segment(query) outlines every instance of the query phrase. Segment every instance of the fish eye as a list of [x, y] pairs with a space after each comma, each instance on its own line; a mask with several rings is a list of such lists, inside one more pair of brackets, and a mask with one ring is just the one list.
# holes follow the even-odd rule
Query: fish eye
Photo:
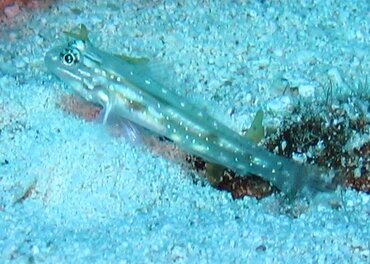
[[75, 59], [74, 55], [72, 54], [74, 53], [68, 53], [64, 55], [63, 60], [64, 64], [68, 65], [72, 65], [74, 63]]
[[63, 64], [67, 66], [71, 66], [75, 64], [79, 61], [80, 57], [79, 51], [76, 49], [72, 49], [68, 48], [61, 52], [60, 57], [62, 61]]

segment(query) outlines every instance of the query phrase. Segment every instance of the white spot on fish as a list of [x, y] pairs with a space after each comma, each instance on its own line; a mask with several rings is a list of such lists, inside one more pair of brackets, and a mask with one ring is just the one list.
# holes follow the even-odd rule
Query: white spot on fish
[[246, 169], [244, 165], [242, 164], [238, 164], [237, 167], [239, 170], [245, 170]]
[[88, 72], [84, 71], [80, 69], [78, 69], [78, 71], [80, 74], [85, 76], [86, 77], [91, 77], [91, 74]]
[[253, 161], [256, 165], [260, 165], [261, 164], [261, 160], [258, 158], [254, 158]]
[[145, 83], [149, 85], [151, 84], [150, 80], [145, 80]]
[[171, 139], [175, 141], [176, 142], [180, 142], [181, 141], [181, 137], [177, 134], [172, 134], [171, 137]]
[[196, 143], [193, 147], [196, 151], [203, 152], [205, 151], [203, 150], [205, 150], [203, 145], [197, 144]]

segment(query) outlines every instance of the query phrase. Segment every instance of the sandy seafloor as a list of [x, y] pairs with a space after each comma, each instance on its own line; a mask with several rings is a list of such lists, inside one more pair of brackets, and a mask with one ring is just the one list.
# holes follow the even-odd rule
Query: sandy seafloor
[[282, 96], [284, 87], [279, 81], [283, 78], [299, 87], [297, 96], [314, 104], [329, 81], [342, 90], [349, 89], [352, 83], [370, 77], [370, 5], [368, 0], [350, 1], [287, 1], [103, 1], [58, 1], [32, 10], [21, 8], [21, 13], [0, 23], [0, 263], [285, 263], [370, 263], [370, 195], [346, 189], [338, 199], [342, 206], [337, 208], [315, 201], [295, 218], [284, 212], [281, 195], [273, 195], [260, 201], [247, 197], [241, 200], [232, 200], [231, 195], [195, 181], [196, 173], [184, 160], [184, 154], [171, 144], [158, 142], [152, 147], [128, 142], [126, 138], [114, 136], [98, 122], [88, 122], [74, 115], [63, 112], [57, 105], [59, 98], [68, 91], [64, 84], [47, 72], [43, 61], [45, 53], [52, 47], [67, 42], [62, 32], [83, 23], [90, 29], [92, 42], [99, 48], [117, 53], [148, 57], [170, 66], [166, 75], [173, 77], [173, 89], [201, 101], [221, 120], [237, 131], [249, 126], [255, 112], [262, 107], [266, 112], [265, 122], [276, 127], [282, 118], [289, 115], [295, 100]]

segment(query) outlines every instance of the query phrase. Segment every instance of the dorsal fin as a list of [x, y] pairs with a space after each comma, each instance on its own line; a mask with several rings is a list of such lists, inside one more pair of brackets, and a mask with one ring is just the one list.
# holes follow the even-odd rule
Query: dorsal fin
[[[78, 26], [74, 28], [70, 31], [63, 31], [63, 33], [72, 38], [85, 41], [89, 41], [88, 34], [89, 32], [87, 28], [84, 24], [79, 24]], [[143, 57], [139, 57], [139, 58], [129, 56], [122, 54], [112, 54], [115, 56], [129, 63], [134, 64], [145, 64], [149, 62], [149, 59]]]
[[88, 35], [88, 31], [87, 27], [83, 24], [79, 24], [76, 28], [72, 29], [72, 31], [63, 31], [63, 33], [75, 39], [86, 41], [89, 41]]
[[262, 110], [258, 110], [256, 114], [252, 123], [249, 129], [247, 129], [243, 130], [243, 135], [247, 138], [253, 142], [257, 144], [258, 143], [263, 139], [264, 135], [264, 128], [262, 123], [263, 121], [263, 112]]

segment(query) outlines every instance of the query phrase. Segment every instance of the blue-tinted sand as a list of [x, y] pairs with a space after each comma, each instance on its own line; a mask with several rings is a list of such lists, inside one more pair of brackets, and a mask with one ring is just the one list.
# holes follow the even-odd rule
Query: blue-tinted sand
[[[185, 153], [169, 143], [152, 138], [149, 144], [133, 144], [125, 138], [112, 135], [99, 121], [89, 122], [60, 109], [61, 98], [71, 90], [45, 69], [44, 56], [49, 49], [67, 42], [64, 33], [82, 23], [90, 30], [90, 37], [95, 46], [107, 51], [148, 58], [166, 66], [164, 76], [169, 77], [163, 81], [173, 89], [197, 102], [237, 132], [249, 126], [255, 113], [262, 107], [265, 111], [265, 126], [275, 127], [293, 112], [297, 99], [284, 95], [285, 83], [297, 88], [297, 97], [316, 104], [329, 82], [345, 93], [352, 89], [350, 80], [363, 81], [370, 76], [370, 4], [368, 0], [350, 1], [288, 1], [93, 1], [57, 1], [46, 7], [31, 10], [20, 6], [20, 12], [13, 17], [2, 15], [0, 26], [0, 263], [282, 263], [370, 263], [370, 195], [347, 189], [330, 197], [319, 197], [308, 206], [303, 202], [294, 203], [296, 214], [287, 211], [289, 206], [279, 193], [258, 201], [249, 197], [234, 201], [230, 193], [219, 191], [202, 181], [185, 160]], [[366, 135], [362, 135], [362, 143], [366, 142]]]

